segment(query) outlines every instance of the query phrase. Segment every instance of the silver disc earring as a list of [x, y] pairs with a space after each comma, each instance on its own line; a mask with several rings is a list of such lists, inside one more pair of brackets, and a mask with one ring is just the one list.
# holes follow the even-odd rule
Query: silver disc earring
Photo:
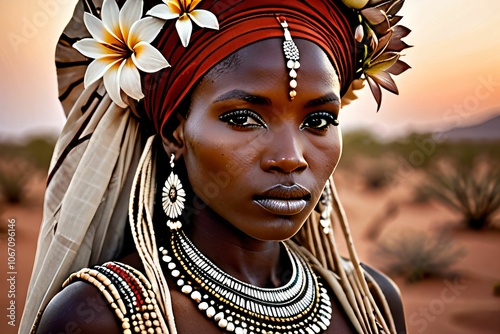
[[186, 194], [181, 183], [180, 179], [177, 174], [174, 173], [174, 163], [175, 155], [172, 153], [170, 161], [171, 172], [169, 176], [165, 182], [162, 192], [162, 204], [164, 211], [168, 217], [167, 226], [172, 230], [176, 230], [181, 228], [182, 224], [178, 218], [182, 213], [183, 208], [184, 210], [184, 205]]

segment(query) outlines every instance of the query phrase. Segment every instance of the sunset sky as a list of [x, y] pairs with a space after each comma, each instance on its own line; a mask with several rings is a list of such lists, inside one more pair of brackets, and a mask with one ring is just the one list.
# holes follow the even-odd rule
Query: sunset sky
[[[404, 40], [416, 47], [406, 51], [405, 59], [413, 68], [395, 79], [401, 92], [398, 97], [385, 92], [381, 109], [378, 114], [367, 86], [359, 100], [344, 109], [341, 116], [341, 123], [346, 130], [361, 126], [385, 136], [393, 136], [416, 130], [442, 131], [452, 127], [476, 123], [500, 113], [500, 36], [500, 0], [484, 0], [477, 2], [462, 0], [407, 0], [402, 12], [405, 17], [401, 23], [414, 31]], [[0, 139], [9, 138], [38, 133], [58, 133], [64, 122], [63, 112], [58, 102], [54, 61], [53, 56], [57, 39], [71, 13], [74, 0], [18, 0], [1, 2], [0, 11]]]

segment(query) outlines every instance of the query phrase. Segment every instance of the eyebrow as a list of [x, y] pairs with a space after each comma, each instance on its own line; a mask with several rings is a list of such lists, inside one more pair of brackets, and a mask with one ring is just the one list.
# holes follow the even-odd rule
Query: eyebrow
[[[235, 89], [223, 94], [216, 99], [215, 103], [234, 99], [243, 101], [259, 105], [271, 105], [272, 103], [270, 99], [268, 98], [252, 94], [239, 89]], [[330, 103], [339, 104], [339, 99], [337, 95], [333, 93], [328, 93], [330, 94], [308, 101], [305, 106], [308, 107], [314, 107]]]
[[339, 98], [336, 94], [332, 93], [330, 93], [326, 95], [316, 99], [314, 99], [306, 103], [306, 107], [314, 107], [326, 104], [331, 103], [339, 104]]
[[272, 103], [270, 99], [265, 97], [260, 96], [251, 94], [247, 92], [240, 90], [236, 89], [234, 90], [233, 90], [223, 94], [216, 99], [215, 102], [221, 102], [234, 99], [243, 101], [259, 105], [271, 105]]

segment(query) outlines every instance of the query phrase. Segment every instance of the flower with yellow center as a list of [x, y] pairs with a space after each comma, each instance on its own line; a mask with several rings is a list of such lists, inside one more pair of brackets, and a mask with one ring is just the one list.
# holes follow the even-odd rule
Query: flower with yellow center
[[147, 12], [147, 14], [164, 20], [168, 20], [177, 18], [176, 25], [176, 29], [179, 35], [182, 44], [185, 48], [189, 43], [193, 28], [192, 22], [202, 28], [219, 29], [218, 21], [215, 15], [209, 11], [195, 8], [202, 0], [163, 0], [164, 4], [157, 5]]
[[370, 1], [368, 0], [342, 0], [343, 3], [349, 7], [355, 9], [360, 9], [366, 6], [366, 4]]
[[95, 59], [88, 66], [84, 79], [84, 87], [90, 86], [102, 77], [106, 90], [113, 101], [119, 106], [123, 108], [127, 107], [127, 95], [138, 101], [144, 97], [142, 90], [139, 70], [149, 73], [156, 72], [163, 68], [170, 66], [163, 56], [157, 49], [150, 45], [161, 29], [164, 22], [152, 17], [141, 19], [143, 8], [143, 0], [127, 0], [120, 11], [115, 0], [104, 0], [101, 13], [101, 20], [86, 12], [84, 16], [84, 21], [87, 28], [93, 38], [85, 38], [75, 43], [73, 47], [87, 57]]

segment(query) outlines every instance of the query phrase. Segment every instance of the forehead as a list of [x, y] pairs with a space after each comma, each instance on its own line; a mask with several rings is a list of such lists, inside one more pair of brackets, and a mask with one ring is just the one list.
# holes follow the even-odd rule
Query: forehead
[[[241, 88], [245, 90], [264, 91], [280, 89], [286, 98], [288, 96], [289, 82], [288, 70], [283, 52], [282, 39], [274, 38], [256, 42], [237, 51], [211, 69], [201, 81], [194, 93], [201, 90], [206, 94], [220, 92], [229, 88], [234, 89]], [[324, 51], [318, 45], [306, 40], [294, 39], [299, 49], [301, 66], [298, 70], [297, 80], [298, 84], [297, 90], [298, 96], [306, 94], [325, 94], [332, 93], [339, 94], [339, 81], [333, 65]]]

